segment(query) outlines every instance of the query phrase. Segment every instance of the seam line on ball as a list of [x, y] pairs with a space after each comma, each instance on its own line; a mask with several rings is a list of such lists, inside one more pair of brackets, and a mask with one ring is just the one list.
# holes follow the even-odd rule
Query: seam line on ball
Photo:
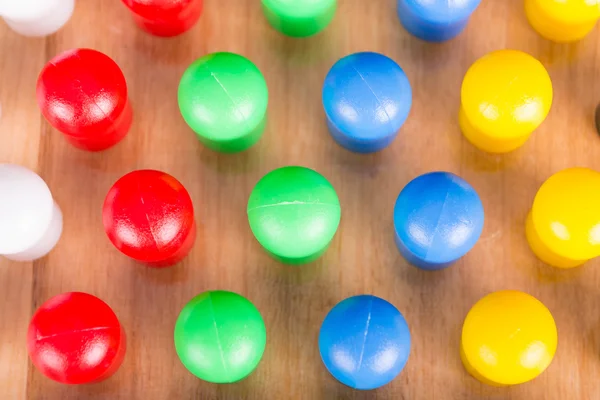
[[247, 212], [250, 212], [258, 209], [276, 207], [280, 206], [299, 205], [317, 205], [333, 207], [339, 208], [339, 205], [335, 204], [324, 203], [318, 202], [307, 202], [297, 201], [293, 201], [291, 202], [284, 202], [280, 203], [263, 205], [257, 206], [247, 210]]
[[141, 189], [139, 181], [138, 182], [138, 190], [140, 194], [140, 201], [144, 209], [144, 215], [148, 224], [148, 228], [153, 239], [156, 247], [159, 252], [161, 249], [161, 245], [160, 247], [159, 242], [150, 222], [146, 209], [145, 203], [143, 197], [141, 193]]
[[44, 340], [57, 337], [70, 335], [79, 333], [95, 331], [107, 330], [114, 329], [110, 327], [95, 327], [93, 328], [88, 328], [58, 333], [45, 336], [36, 336], [36, 340]]
[[362, 344], [361, 351], [357, 367], [357, 371], [359, 371], [362, 365], [365, 349], [367, 338], [368, 333], [372, 314], [372, 310], [373, 300], [371, 297], [369, 305], [369, 309], [366, 324], [365, 331]]
[[379, 106], [383, 111], [387, 118], [387, 123], [389, 124], [391, 123], [391, 119], [386, 110], [383, 104], [366, 80], [363, 76], [355, 66], [351, 65], [351, 66], [359, 76], [364, 83], [375, 98]]
[[216, 317], [211, 293], [209, 293], [208, 298], [209, 298], [210, 308], [212, 314], [213, 324], [215, 331], [217, 344], [219, 351], [220, 358], [222, 363], [223, 369], [227, 377], [227, 381], [230, 381], [230, 375], [226, 365], [223, 352], [223, 348], [220, 339], [219, 332], [216, 320]]
[[[432, 239], [432, 243], [434, 242], [433, 241], [437, 235], [439, 228], [440, 222], [444, 214], [444, 210], [448, 202], [449, 197], [450, 193], [450, 189], [449, 187], [446, 193], [444, 201], [441, 208], [440, 213], [436, 222], [436, 224], [432, 236], [431, 234]], [[425, 255], [424, 261], [431, 261], [429, 258], [432, 246], [430, 245]], [[435, 261], [438, 262], [448, 262], [445, 260], [441, 260], [443, 261]]]

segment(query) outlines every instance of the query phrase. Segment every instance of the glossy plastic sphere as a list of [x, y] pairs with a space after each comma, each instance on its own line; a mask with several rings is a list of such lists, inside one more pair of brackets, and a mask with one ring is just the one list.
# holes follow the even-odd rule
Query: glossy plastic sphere
[[182, 260], [192, 248], [196, 237], [196, 230], [192, 200], [183, 185], [173, 177], [163, 172], [154, 170], [139, 170], [128, 173], [118, 180], [109, 191], [104, 202], [102, 213], [105, 230], [113, 245], [124, 254], [136, 260], [155, 267], [170, 266]]
[[49, 378], [64, 384], [81, 384], [98, 382], [108, 378], [115, 373], [123, 361], [126, 349], [126, 340], [124, 331], [116, 315], [107, 304], [93, 295], [77, 292], [70, 292], [53, 297], [44, 303], [35, 313], [30, 323], [27, 335], [27, 347], [31, 360], [38, 370]]
[[288, 36], [295, 37], [307, 37], [315, 35], [325, 29], [333, 19], [337, 6], [337, 0], [262, 0], [263, 11], [267, 19], [272, 26], [280, 32]]
[[12, 30], [22, 35], [32, 37], [41, 37], [53, 34], [63, 27], [71, 17], [73, 13], [75, 0], [0, 0], [0, 16]]
[[326, 251], [337, 230], [341, 216], [340, 203], [334, 188], [326, 179], [316, 171], [304, 167], [290, 166], [274, 170], [266, 175], [257, 183], [248, 200], [247, 211], [250, 227], [258, 242], [273, 256], [282, 262], [290, 264], [304, 264], [315, 260]]
[[40, 74], [37, 84], [37, 100], [42, 113], [48, 122], [56, 129], [61, 132], [70, 143], [83, 150], [96, 151], [104, 150], [120, 142], [128, 132], [132, 122], [132, 112], [128, 99], [128, 92], [124, 75], [116, 63], [105, 54], [89, 49], [74, 49], [62, 53], [47, 63]]
[[252, 303], [240, 295], [225, 291], [209, 291], [196, 296], [183, 308], [176, 322], [174, 334], [175, 349], [183, 365], [194, 375], [200, 379], [214, 383], [232, 383], [247, 377], [258, 365], [262, 357], [266, 344], [266, 329], [260, 313]]
[[60, 209], [54, 200], [46, 183], [34, 172], [22, 166], [11, 164], [0, 164], [0, 255], [16, 261], [32, 261], [42, 257], [52, 250], [61, 236], [63, 225], [63, 217]]
[[404, 187], [397, 199], [394, 209], [395, 240], [400, 253], [412, 264], [425, 270], [435, 270], [447, 267], [470, 251], [480, 237], [484, 223], [484, 212], [482, 203], [476, 191], [463, 179], [453, 174], [445, 172], [433, 172], [416, 177]]
[[319, 349], [322, 360], [328, 370], [338, 381], [352, 388], [364, 390], [375, 389], [392, 381], [403, 369], [409, 357], [411, 344], [411, 335], [406, 321], [401, 313], [391, 304], [385, 300], [371, 295], [361, 295], [348, 298], [337, 304], [327, 315], [322, 324], [319, 335]]
[[322, 100], [326, 115], [329, 131], [336, 142], [348, 150], [359, 153], [369, 153], [381, 150], [388, 146], [394, 139], [407, 118], [412, 105], [412, 90], [405, 72], [392, 60], [382, 54], [367, 52], [347, 56], [336, 62], [326, 76], [322, 93]]
[[253, 146], [261, 137], [265, 128], [268, 99], [268, 89], [263, 75], [251, 61], [240, 55], [229, 53], [214, 53], [200, 58], [190, 65], [181, 78], [178, 91], [178, 99], [180, 111], [185, 121], [197, 135], [199, 140], [210, 149], [228, 153], [240, 152]]
[[193, 27], [199, 19], [202, 13], [203, 7], [203, 0], [121, 0], [132, 13], [135, 22], [143, 29], [151, 34], [162, 37], [172, 37], [184, 33]]
[[397, 9], [399, 18], [402, 24], [409, 33], [423, 40], [431, 42], [441, 42], [449, 40], [457, 36], [463, 31], [467, 24], [471, 15], [479, 5], [482, 0], [467, 0], [459, 1], [437, 0], [397, 0]]
[[467, 371], [474, 377], [484, 383], [494, 386], [505, 386], [525, 383], [540, 375], [551, 363], [557, 348], [557, 329], [551, 313], [539, 300], [523, 292], [506, 290], [490, 294], [478, 301], [468, 313], [464, 322], [461, 341], [461, 357]]
[[590, 259], [600, 256], [600, 184], [600, 172], [585, 168], [568, 168], [553, 175], [543, 183], [536, 195], [530, 212], [527, 219], [526, 228], [527, 238], [532, 249], [537, 256], [545, 262], [556, 267], [567, 268], [578, 266]]
[[540, 62], [524, 52], [513, 50], [499, 50], [488, 54], [477, 60], [468, 70], [463, 81], [461, 91], [461, 107], [459, 117], [460, 127], [465, 137], [474, 145], [484, 151], [491, 153], [504, 153], [514, 150], [524, 144], [531, 134], [544, 121], [550, 110], [553, 97], [552, 83], [546, 70]]
[[531, 25], [540, 35], [549, 40], [559, 43], [567, 43], [581, 40], [593, 30], [600, 16], [600, 2], [593, 0], [525, 0], [525, 12], [528, 20]]

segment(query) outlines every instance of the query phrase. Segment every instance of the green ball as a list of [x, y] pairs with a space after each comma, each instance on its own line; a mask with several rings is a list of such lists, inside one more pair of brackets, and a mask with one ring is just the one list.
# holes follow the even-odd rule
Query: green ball
[[266, 329], [260, 313], [250, 301], [238, 294], [226, 291], [207, 291], [193, 298], [182, 310], [175, 325], [174, 338], [176, 351], [183, 365], [194, 375], [203, 380], [214, 383], [230, 383], [238, 381], [249, 375], [259, 364], [266, 345]]
[[284, 263], [297, 265], [314, 261], [324, 253], [336, 233], [341, 217], [341, 210], [338, 197], [332, 185], [321, 175], [315, 171], [304, 167], [290, 166], [274, 170], [266, 175], [257, 183], [250, 196], [247, 207], [247, 211], [250, 227], [258, 242], [274, 257]]
[[286, 35], [294, 37], [306, 37], [314, 35], [320, 32], [330, 23], [334, 16], [337, 6], [337, 0], [262, 0], [263, 10], [269, 23], [277, 30]]
[[262, 135], [265, 127], [268, 101], [268, 91], [265, 79], [257, 67], [245, 57], [236, 54], [222, 52], [207, 55], [193, 62], [184, 73], [179, 84], [178, 93], [178, 100], [180, 111], [185, 121], [196, 134], [202, 143], [213, 150], [228, 153], [244, 151], [256, 143]]

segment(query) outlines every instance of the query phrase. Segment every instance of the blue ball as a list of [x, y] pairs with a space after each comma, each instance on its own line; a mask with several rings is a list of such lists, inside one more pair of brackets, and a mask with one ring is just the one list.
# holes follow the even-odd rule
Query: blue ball
[[419, 176], [407, 184], [398, 196], [394, 210], [394, 223], [396, 244], [400, 252], [408, 262], [422, 269], [435, 270], [446, 268], [463, 256], [474, 246], [481, 234], [484, 223], [484, 212], [482, 203], [476, 191], [463, 179], [451, 173], [443, 172], [433, 172]]
[[441, 42], [452, 39], [462, 32], [468, 22], [471, 15], [479, 5], [481, 0], [398, 0], [397, 5], [398, 16], [402, 24], [409, 33], [423, 40], [431, 42]]
[[408, 116], [412, 103], [412, 91], [408, 78], [398, 64], [391, 59], [381, 54], [370, 52], [364, 52], [346, 56], [334, 64], [325, 79], [322, 94], [322, 99], [327, 119], [327, 125], [332, 136], [340, 145], [353, 152], [364, 153], [376, 152], [388, 146], [393, 140]]
[[319, 335], [319, 348], [322, 360], [330, 373], [342, 383], [352, 388], [364, 390], [374, 389], [389, 383], [403, 370], [409, 356], [411, 344], [410, 332], [406, 321], [401, 313], [391, 304], [385, 300], [371, 295], [360, 295], [345, 299], [336, 305], [328, 314], [322, 324]]

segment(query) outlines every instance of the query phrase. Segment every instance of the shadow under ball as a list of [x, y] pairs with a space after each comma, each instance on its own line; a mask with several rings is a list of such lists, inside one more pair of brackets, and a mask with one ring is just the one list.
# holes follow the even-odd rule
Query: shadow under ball
[[407, 118], [412, 105], [412, 90], [407, 76], [397, 63], [382, 54], [366, 52], [346, 56], [335, 63], [326, 76], [322, 91], [322, 101], [330, 134], [337, 143], [348, 150], [358, 153], [370, 153], [379, 151], [390, 145]]
[[102, 211], [103, 224], [108, 238], [119, 251], [131, 258], [152, 267], [169, 267], [179, 262], [188, 255], [194, 245], [196, 233], [193, 204], [188, 192], [179, 181], [164, 172], [153, 170], [136, 170], [125, 175], [114, 184], [107, 194]]
[[27, 349], [32, 362], [39, 371], [50, 379], [65, 384], [82, 384], [99, 382], [108, 378], [116, 372], [122, 363], [126, 353], [126, 339], [124, 330], [113, 310], [105, 302], [90, 294], [78, 292], [69, 292], [53, 297], [41, 305], [32, 317], [27, 334]]
[[338, 381], [354, 389], [365, 390], [376, 389], [390, 382], [403, 370], [409, 357], [411, 345], [411, 335], [406, 321], [398, 309], [384, 299], [370, 295], [360, 295], [345, 299], [332, 308], [325, 318], [320, 329], [318, 342], [321, 358], [327, 369]]
[[431, 172], [415, 178], [404, 187], [397, 198], [393, 215], [396, 245], [403, 257], [411, 264], [425, 270], [439, 270], [450, 266], [472, 249], [480, 237], [484, 224], [484, 209], [479, 196], [472, 186], [459, 176], [446, 172]]
[[110, 148], [122, 140], [129, 131], [132, 121], [132, 111], [128, 97], [128, 90], [124, 75], [116, 63], [106, 55], [95, 50], [87, 49], [74, 49], [63, 52], [49, 61], [39, 75], [36, 90], [38, 104], [45, 119], [73, 145], [78, 148], [90, 151], [100, 151]]
[[153, 35], [161, 37], [171, 37], [179, 35], [187, 31], [193, 27], [199, 19], [203, 10], [203, 0], [121, 0], [131, 12], [134, 20], [139, 27]]

